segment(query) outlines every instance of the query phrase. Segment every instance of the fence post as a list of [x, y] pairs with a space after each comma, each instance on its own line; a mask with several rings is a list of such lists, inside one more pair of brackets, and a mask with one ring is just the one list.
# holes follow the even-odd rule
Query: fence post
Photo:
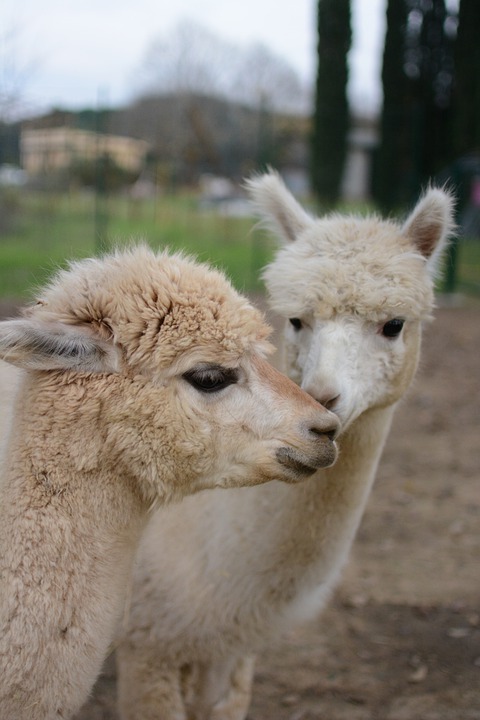
[[94, 196], [95, 200], [94, 211], [94, 246], [96, 255], [104, 253], [108, 249], [107, 236], [108, 217], [107, 204], [107, 172], [108, 158], [105, 144], [103, 141], [106, 130], [106, 103], [101, 101], [105, 93], [99, 89], [97, 107], [95, 118], [95, 175]]

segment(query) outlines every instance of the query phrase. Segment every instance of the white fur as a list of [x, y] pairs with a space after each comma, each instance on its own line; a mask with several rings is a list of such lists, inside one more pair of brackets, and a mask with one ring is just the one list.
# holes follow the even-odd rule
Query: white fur
[[[178, 256], [156, 255], [143, 247], [134, 251], [76, 264], [59, 275], [22, 319], [0, 323], [0, 357], [21, 367], [0, 485], [0, 719], [5, 720], [54, 720], [70, 718], [87, 697], [114, 636], [126, 596], [134, 553], [150, 507], [208, 488], [252, 485], [279, 477], [291, 483], [335, 460], [336, 452], [332, 437], [338, 421], [262, 359], [269, 346], [265, 339], [269, 331], [260, 314], [227, 283], [223, 275]], [[227, 376], [234, 371], [236, 380], [215, 392], [205, 393], [196, 381]], [[171, 553], [169, 543], [157, 551]]]
[[[453, 227], [451, 197], [441, 190], [429, 190], [403, 225], [373, 217], [367, 218], [332, 216], [316, 220], [307, 215], [290, 195], [277, 175], [272, 173], [249, 182], [249, 190], [258, 212], [286, 243], [264, 274], [272, 307], [286, 319], [284, 365], [289, 375], [312, 395], [336, 411], [342, 424], [339, 461], [297, 487], [274, 483], [254, 489], [205, 494], [158, 513], [149, 526], [137, 557], [129, 625], [118, 653], [121, 720], [243, 720], [248, 712], [255, 653], [282, 631], [320, 611], [341, 571], [362, 515], [396, 405], [409, 386], [416, 369], [423, 321], [430, 316], [433, 304], [433, 282], [441, 252]], [[384, 325], [397, 318], [406, 320], [399, 337], [384, 337]], [[296, 331], [287, 318], [301, 319], [302, 327]], [[169, 553], [158, 553], [158, 546], [169, 546]]]

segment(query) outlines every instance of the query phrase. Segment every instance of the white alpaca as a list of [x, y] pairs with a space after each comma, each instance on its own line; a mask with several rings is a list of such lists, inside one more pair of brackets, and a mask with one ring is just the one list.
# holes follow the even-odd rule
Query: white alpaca
[[[206, 488], [250, 485], [279, 477], [291, 483], [334, 461], [336, 452], [333, 440], [337, 419], [262, 359], [269, 346], [265, 339], [269, 331], [258, 311], [234, 291], [221, 274], [177, 256], [157, 255], [144, 248], [71, 265], [70, 271], [61, 272], [22, 319], [0, 323], [0, 357], [23, 368], [13, 414], [13, 427], [6, 451], [0, 495], [0, 712], [2, 720], [50, 720], [70, 717], [86, 699], [116, 631], [130, 577], [133, 555], [150, 507]], [[157, 552], [173, 552], [170, 543]]]
[[[452, 199], [441, 190], [430, 189], [403, 225], [378, 219], [334, 216], [314, 220], [300, 207], [273, 172], [249, 183], [249, 189], [258, 212], [286, 243], [264, 274], [273, 309], [285, 318], [285, 366], [290, 376], [313, 396], [336, 412], [341, 422], [338, 464], [297, 486], [274, 483], [248, 491], [215, 492], [187, 500], [156, 515], [147, 529], [137, 560], [129, 626], [118, 653], [121, 720], [242, 720], [249, 707], [255, 653], [292, 624], [315, 616], [324, 605], [344, 563], [363, 512], [396, 404], [409, 386], [417, 366], [422, 322], [431, 315], [433, 300], [433, 275], [442, 249], [452, 228]], [[158, 545], [170, 547], [169, 553], [157, 553]]]

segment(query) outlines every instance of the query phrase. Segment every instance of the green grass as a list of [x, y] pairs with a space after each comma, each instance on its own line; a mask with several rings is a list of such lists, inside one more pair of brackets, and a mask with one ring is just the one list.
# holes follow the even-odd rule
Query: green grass
[[[27, 299], [33, 290], [45, 282], [56, 268], [65, 265], [68, 260], [91, 256], [105, 250], [141, 241], [146, 242], [156, 249], [167, 247], [173, 250], [183, 250], [203, 261], [207, 261], [225, 270], [239, 290], [249, 292], [261, 289], [260, 272], [273, 256], [275, 244], [265, 233], [254, 229], [255, 221], [249, 218], [228, 218], [209, 212], [199, 210], [197, 199], [189, 195], [165, 196], [155, 201], [133, 201], [120, 197], [110, 197], [97, 205], [92, 194], [74, 193], [61, 195], [17, 194], [6, 197], [0, 194], [0, 298]], [[480, 295], [480, 240], [466, 238], [459, 243], [456, 291]], [[9, 223], [5, 224], [9, 211], [11, 215]]]
[[260, 289], [259, 272], [272, 256], [274, 245], [264, 233], [253, 230], [254, 219], [222, 217], [213, 212], [199, 211], [196, 199], [188, 196], [165, 197], [155, 201], [132, 202], [125, 198], [107, 198], [98, 206], [92, 196], [85, 194], [46, 196], [30, 194], [23, 196], [9, 229], [0, 232], [0, 297], [26, 298], [32, 289], [45, 282], [55, 269], [66, 264], [67, 260], [87, 257], [115, 247], [120, 247], [141, 241], [146, 242], [156, 249], [165, 248], [184, 251], [225, 270], [238, 289], [249, 292]]
[[480, 239], [466, 239], [461, 240], [458, 250], [458, 260], [456, 276], [457, 280], [457, 290], [469, 294], [480, 295]]

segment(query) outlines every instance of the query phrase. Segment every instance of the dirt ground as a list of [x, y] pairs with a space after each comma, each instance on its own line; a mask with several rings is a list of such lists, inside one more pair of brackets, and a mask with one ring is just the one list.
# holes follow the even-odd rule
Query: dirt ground
[[[454, 306], [441, 305], [425, 334], [421, 365], [413, 388], [398, 410], [370, 501], [342, 581], [327, 610], [315, 622], [289, 636], [259, 657], [249, 720], [480, 720], [480, 302], [469, 300]], [[115, 720], [115, 675], [110, 659], [90, 701], [75, 720]]]

